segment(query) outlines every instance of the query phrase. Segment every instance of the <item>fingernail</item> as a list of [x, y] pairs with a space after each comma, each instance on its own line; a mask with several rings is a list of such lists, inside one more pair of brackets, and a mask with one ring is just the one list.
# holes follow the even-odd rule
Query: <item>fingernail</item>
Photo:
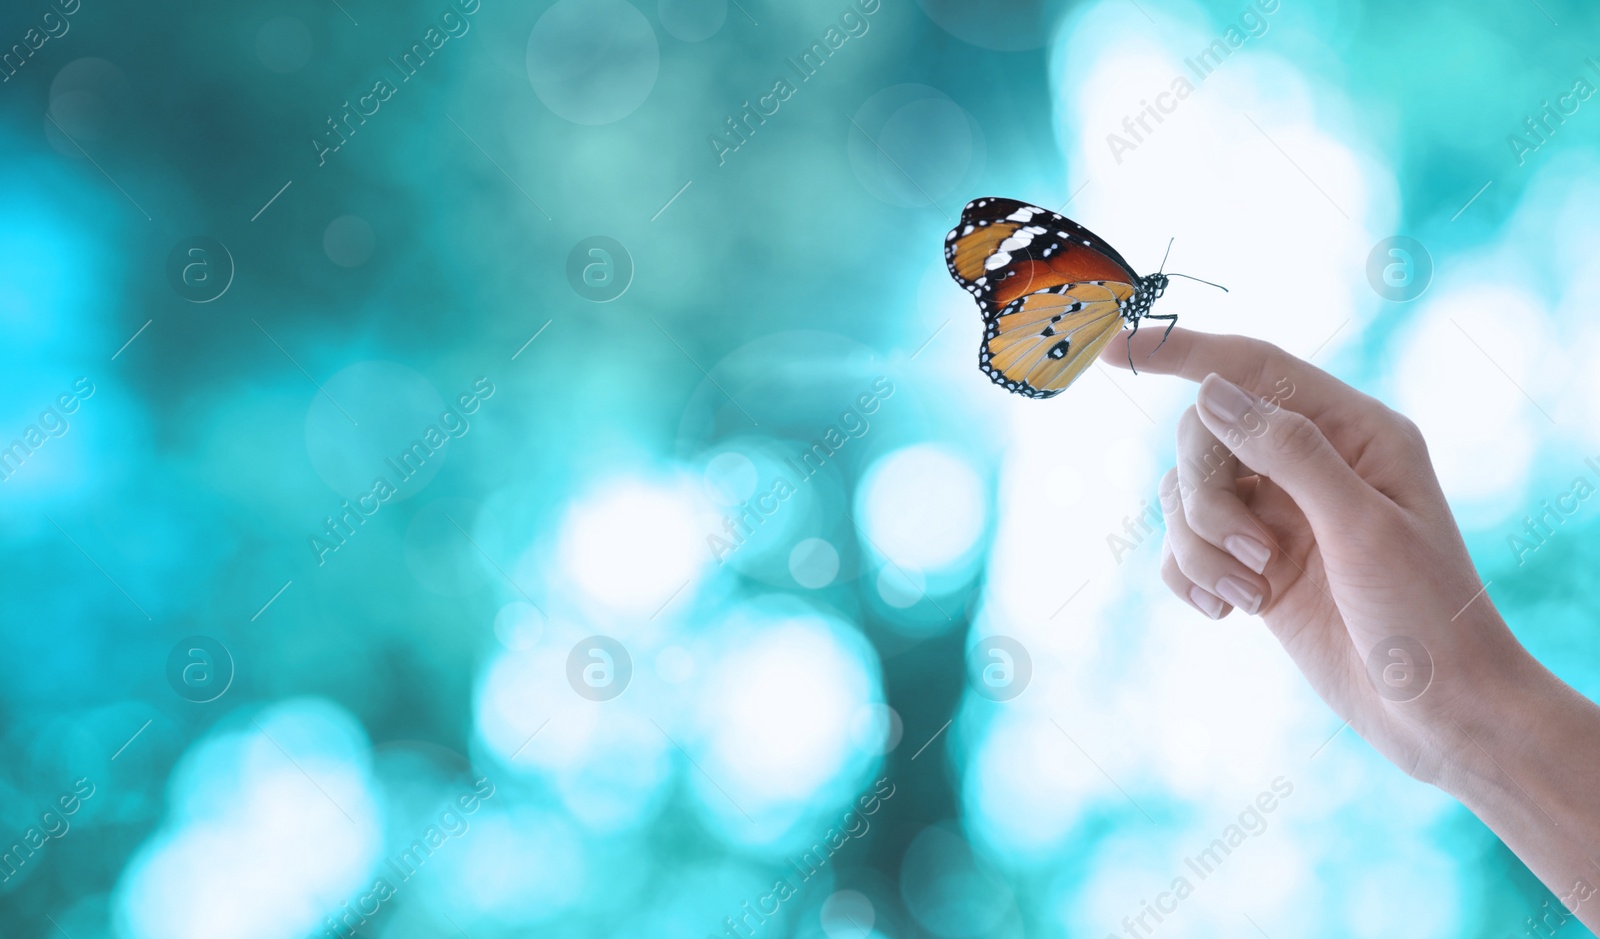
[[1235, 385], [1218, 375], [1213, 374], [1210, 381], [1206, 382], [1202, 389], [1199, 402], [1200, 406], [1222, 421], [1229, 424], [1237, 423], [1256, 403], [1251, 396]]
[[1258, 612], [1262, 599], [1262, 595], [1245, 582], [1233, 577], [1223, 577], [1217, 584], [1216, 593], [1229, 603], [1251, 616]]
[[1195, 586], [1191, 588], [1189, 595], [1192, 602], [1211, 618], [1215, 620], [1222, 616], [1223, 602], [1215, 596], [1199, 587]]
[[1234, 535], [1224, 538], [1224, 547], [1233, 557], [1257, 574], [1262, 574], [1270, 557], [1270, 550], [1264, 545], [1250, 537]]

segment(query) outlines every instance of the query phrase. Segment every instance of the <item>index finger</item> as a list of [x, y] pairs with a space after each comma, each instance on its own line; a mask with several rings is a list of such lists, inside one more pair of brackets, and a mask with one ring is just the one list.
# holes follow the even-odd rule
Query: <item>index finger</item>
[[1359, 429], [1363, 438], [1371, 435], [1372, 428], [1390, 422], [1389, 408], [1316, 367], [1267, 342], [1243, 336], [1211, 334], [1174, 327], [1163, 344], [1160, 328], [1142, 330], [1131, 338], [1131, 349], [1115, 340], [1100, 354], [1103, 361], [1127, 369], [1130, 355], [1137, 370], [1181, 377], [1199, 383], [1212, 372], [1267, 401], [1275, 400], [1314, 421], [1342, 452], [1349, 432]]

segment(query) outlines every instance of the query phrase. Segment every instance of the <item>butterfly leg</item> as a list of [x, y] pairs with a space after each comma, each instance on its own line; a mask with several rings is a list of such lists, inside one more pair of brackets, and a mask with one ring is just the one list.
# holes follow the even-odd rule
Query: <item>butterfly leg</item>
[[1139, 327], [1140, 318], [1133, 316], [1132, 321], [1133, 325], [1127, 340], [1127, 349], [1129, 365], [1134, 375], [1137, 375], [1137, 370], [1131, 353], [1132, 343], [1132, 339], [1137, 332]]
[[1175, 326], [1178, 318], [1178, 314], [1161, 315], [1147, 314], [1148, 318], [1169, 321], [1161, 340], [1156, 347], [1147, 357], [1152, 356], [1160, 349], [1167, 339], [1171, 331]]

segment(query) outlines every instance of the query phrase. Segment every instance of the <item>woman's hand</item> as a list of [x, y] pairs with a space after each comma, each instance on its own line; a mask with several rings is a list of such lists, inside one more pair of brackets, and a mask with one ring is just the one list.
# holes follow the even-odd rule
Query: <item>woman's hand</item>
[[[1264, 341], [1175, 330], [1152, 356], [1160, 337], [1139, 335], [1133, 355], [1142, 369], [1201, 381], [1198, 399], [1179, 422], [1177, 466], [1161, 481], [1160, 496], [1167, 526], [1161, 575], [1173, 592], [1215, 620], [1235, 609], [1261, 615], [1323, 700], [1407, 774], [1437, 782], [1446, 760], [1439, 747], [1439, 727], [1461, 716], [1461, 701], [1482, 694], [1509, 658], [1522, 652], [1484, 593], [1430, 464], [1421, 434], [1406, 417]], [[1126, 364], [1125, 350], [1105, 355]]]
[[[1466, 801], [1564, 898], [1580, 870], [1600, 884], [1600, 862], [1585, 867], [1584, 858], [1600, 855], [1600, 843], [1571, 841], [1572, 833], [1600, 834], [1600, 785], [1575, 793], [1542, 790], [1547, 780], [1526, 779], [1529, 755], [1518, 752], [1540, 737], [1557, 750], [1582, 740], [1591, 746], [1579, 763], [1600, 766], [1600, 712], [1531, 659], [1496, 612], [1464, 546], [1416, 425], [1383, 404], [1264, 341], [1174, 329], [1163, 346], [1155, 330], [1137, 335], [1131, 354], [1140, 369], [1200, 381], [1198, 403], [1183, 415], [1177, 433], [1177, 466], [1162, 479], [1160, 495], [1167, 528], [1161, 576], [1174, 593], [1214, 620], [1236, 609], [1261, 617], [1320, 696], [1376, 749], [1413, 777], [1439, 785]], [[1102, 359], [1126, 369], [1128, 352], [1113, 342]], [[1600, 921], [1600, 898], [1579, 915]], [[1555, 824], [1563, 809], [1586, 816]]]

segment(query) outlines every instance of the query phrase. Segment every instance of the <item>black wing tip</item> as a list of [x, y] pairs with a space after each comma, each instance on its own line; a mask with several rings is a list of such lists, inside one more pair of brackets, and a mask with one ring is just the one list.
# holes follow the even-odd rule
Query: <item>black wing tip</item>
[[1005, 213], [1008, 214], [1018, 208], [1025, 207], [1054, 215], [1058, 214], [1037, 204], [1009, 197], [995, 196], [986, 196], [973, 199], [964, 206], [962, 213], [963, 222], [971, 215], [977, 213], [996, 205], [1003, 207]]

